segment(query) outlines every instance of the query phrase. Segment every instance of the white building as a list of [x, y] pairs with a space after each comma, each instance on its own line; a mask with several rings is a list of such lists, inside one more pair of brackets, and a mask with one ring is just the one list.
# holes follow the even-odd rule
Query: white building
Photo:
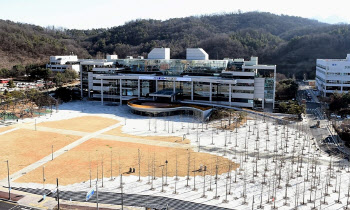
[[317, 59], [316, 64], [316, 85], [318, 90], [323, 97], [327, 97], [331, 95], [336, 92], [341, 93], [347, 93], [350, 89], [350, 54], [347, 54], [347, 59]]
[[164, 100], [217, 105], [215, 104], [231, 106], [257, 108], [274, 107], [275, 91], [275, 83], [276, 65], [264, 65], [258, 64], [258, 57], [253, 57], [248, 61], [241, 59], [209, 60], [207, 54], [202, 48], [188, 49], [186, 59], [170, 59], [170, 48], [157, 48], [152, 50], [147, 59], [140, 58], [128, 59], [116, 59], [112, 61], [110, 59], [92, 60], [85, 60], [80, 62], [81, 68], [81, 91], [82, 97], [86, 96], [92, 99], [103, 101], [112, 101], [124, 103], [131, 99], [137, 98], [142, 99], [154, 99], [156, 98]]
[[68, 56], [50, 56], [50, 63], [46, 64], [46, 68], [48, 68], [52, 70], [50, 71], [57, 72], [62, 72], [66, 70], [67, 69], [76, 70], [74, 71], [78, 72], [80, 71], [80, 67], [78, 57], [75, 55], [70, 55]]

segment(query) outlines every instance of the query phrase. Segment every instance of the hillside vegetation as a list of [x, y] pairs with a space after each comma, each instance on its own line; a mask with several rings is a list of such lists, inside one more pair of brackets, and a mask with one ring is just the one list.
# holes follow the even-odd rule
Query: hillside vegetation
[[[24, 63], [47, 60], [49, 55], [73, 52], [79, 56], [85, 58], [89, 56], [101, 58], [106, 54], [118, 54], [120, 58], [130, 55], [143, 55], [147, 57], [147, 53], [154, 47], [171, 47], [171, 58], [185, 58], [185, 49], [189, 47], [200, 47], [207, 51], [211, 59], [236, 58], [243, 58], [247, 59], [251, 56], [259, 56], [259, 63], [276, 64], [279, 72], [291, 77], [294, 73], [300, 79], [305, 72], [309, 78], [314, 78], [316, 58], [344, 58], [350, 50], [350, 25], [331, 25], [304, 18], [282, 15], [275, 15], [270, 13], [250, 12], [247, 13], [240, 13], [202, 16], [170, 19], [165, 21], [153, 20], [139, 20], [131, 21], [121, 26], [105, 29], [79, 30], [47, 30], [37, 26], [13, 23], [8, 21], [0, 22], [0, 64], [17, 62]], [[4, 52], [6, 54], [5, 59], [1, 56]], [[8, 30], [3, 30], [5, 24]]]
[[47, 30], [39, 26], [10, 22], [12, 21], [6, 21], [0, 20], [0, 68], [10, 68], [15, 65], [20, 64], [35, 64], [48, 62], [48, 56], [53, 55], [68, 54], [72, 52], [84, 57], [89, 56], [89, 53], [83, 48], [73, 39], [66, 39], [61, 36], [59, 32]]

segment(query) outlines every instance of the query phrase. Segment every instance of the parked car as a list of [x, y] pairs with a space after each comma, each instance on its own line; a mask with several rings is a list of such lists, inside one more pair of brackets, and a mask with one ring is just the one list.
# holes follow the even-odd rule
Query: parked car
[[328, 144], [332, 144], [333, 143], [333, 139], [330, 137], [326, 137], [323, 141], [323, 143]]

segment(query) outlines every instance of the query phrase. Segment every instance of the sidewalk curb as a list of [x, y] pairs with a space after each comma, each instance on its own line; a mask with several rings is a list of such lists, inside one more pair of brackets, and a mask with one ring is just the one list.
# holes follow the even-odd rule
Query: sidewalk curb
[[18, 202], [16, 201], [14, 201], [6, 199], [0, 198], [0, 201], [4, 201], [9, 202], [14, 204], [18, 204]]

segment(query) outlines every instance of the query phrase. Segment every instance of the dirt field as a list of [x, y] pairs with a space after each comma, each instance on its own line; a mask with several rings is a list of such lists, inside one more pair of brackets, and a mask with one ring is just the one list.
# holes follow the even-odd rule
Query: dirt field
[[[4, 134], [0, 136], [0, 146], [1, 161], [9, 160], [11, 174], [37, 161], [50, 154], [51, 154], [51, 145], [54, 145], [54, 151], [55, 151], [72, 142], [80, 138], [80, 137], [69, 135], [64, 135], [48, 132], [43, 132], [25, 129], [20, 129]], [[7, 172], [6, 163], [0, 163], [0, 179], [7, 177]]]
[[[89, 180], [90, 162], [91, 159], [92, 179], [96, 178], [97, 163], [99, 166], [100, 179], [102, 173], [101, 166], [103, 159], [104, 171], [104, 177], [110, 177], [111, 167], [111, 150], [112, 152], [112, 167], [113, 177], [122, 172], [127, 172], [130, 166], [136, 169], [135, 175], [138, 175], [138, 149], [140, 149], [141, 155], [141, 176], [148, 176], [148, 165], [152, 166], [153, 158], [156, 171], [156, 176], [161, 177], [160, 165], [165, 164], [165, 161], [168, 160], [168, 176], [175, 176], [176, 162], [176, 156], [178, 156], [178, 176], [186, 176], [187, 172], [188, 158], [189, 151], [185, 149], [178, 149], [166, 147], [153, 146], [147, 145], [96, 139], [91, 139], [57, 158], [45, 165], [45, 173], [46, 183], [54, 184], [57, 177], [60, 179], [60, 184], [66, 185]], [[218, 159], [219, 173], [227, 172], [228, 164], [232, 162], [225, 158], [205, 153], [197, 153], [190, 150], [190, 170], [199, 169], [200, 165], [207, 165], [208, 170], [207, 174], [215, 174], [215, 163]], [[37, 169], [16, 180], [16, 182], [29, 182], [42, 183], [42, 167]], [[238, 167], [233, 162], [232, 169]], [[191, 171], [191, 176], [194, 176]]]
[[39, 126], [48, 127], [52, 128], [63, 129], [78, 131], [89, 132], [94, 132], [102, 129], [117, 123], [119, 123], [119, 121], [113, 119], [95, 116], [82, 116], [84, 117], [79, 117], [70, 119], [48, 122], [44, 122], [37, 125]]
[[[0, 133], [1, 133], [8, 130], [12, 129], [13, 127], [8, 126], [6, 127], [0, 127]], [[0, 138], [1, 138], [1, 137], [0, 136]]]
[[138, 136], [132, 135], [125, 133], [122, 132], [122, 126], [116, 128], [111, 130], [104, 133], [103, 134], [119, 136], [133, 138], [141, 138], [149, 140], [161, 141], [172, 142], [183, 144], [189, 144], [190, 142], [190, 140], [186, 139], [183, 141], [182, 142], [182, 137], [166, 136]]

